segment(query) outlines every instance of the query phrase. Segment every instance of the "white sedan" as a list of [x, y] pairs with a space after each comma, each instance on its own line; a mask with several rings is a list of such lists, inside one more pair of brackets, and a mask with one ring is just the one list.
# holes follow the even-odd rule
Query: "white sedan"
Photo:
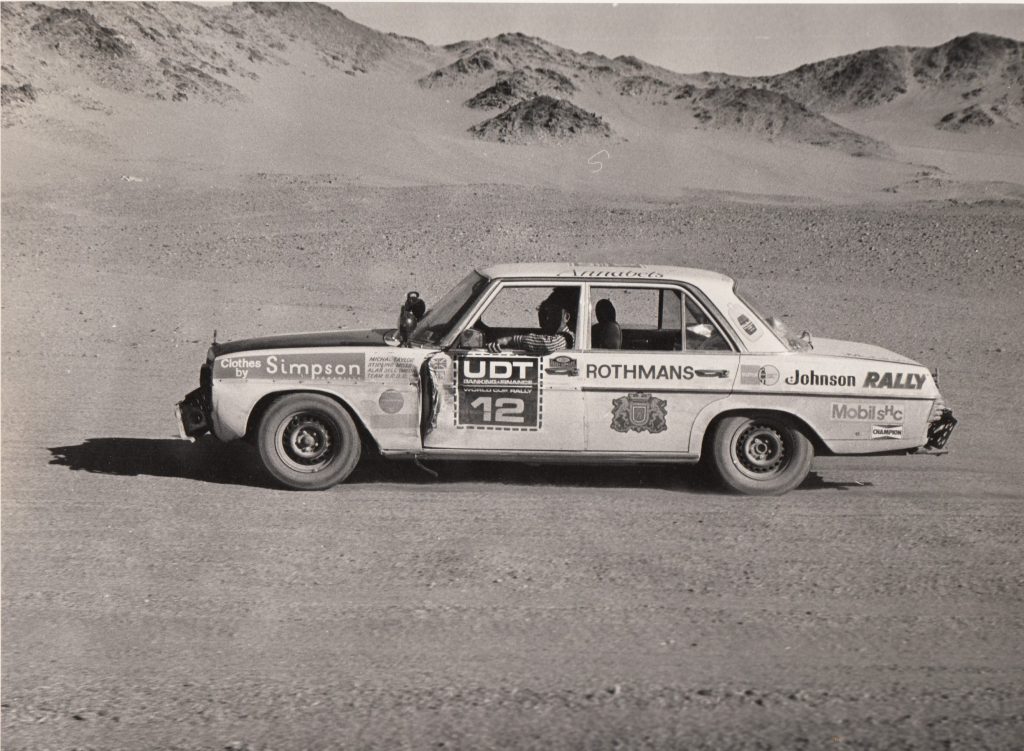
[[777, 321], [762, 316], [737, 290], [732, 279], [714, 272], [678, 267], [577, 264], [507, 264], [473, 271], [429, 310], [414, 291], [402, 305], [398, 327], [283, 335], [212, 344], [202, 368], [199, 387], [176, 406], [181, 433], [192, 438], [212, 431], [220, 440], [253, 439], [269, 474], [285, 486], [307, 490], [327, 488], [348, 478], [365, 449], [390, 457], [423, 460], [460, 459], [576, 463], [694, 463], [704, 459], [729, 489], [748, 494], [779, 494], [797, 487], [807, 476], [814, 455], [934, 452], [942, 449], [956, 423], [928, 370], [913, 360], [872, 345], [789, 334]]

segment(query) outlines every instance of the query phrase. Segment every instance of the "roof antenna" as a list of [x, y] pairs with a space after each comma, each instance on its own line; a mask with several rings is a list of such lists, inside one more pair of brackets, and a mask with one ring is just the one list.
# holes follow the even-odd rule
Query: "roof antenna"
[[214, 329], [213, 334], [213, 339], [212, 343], [215, 344], [217, 343], [217, 331], [218, 330]]

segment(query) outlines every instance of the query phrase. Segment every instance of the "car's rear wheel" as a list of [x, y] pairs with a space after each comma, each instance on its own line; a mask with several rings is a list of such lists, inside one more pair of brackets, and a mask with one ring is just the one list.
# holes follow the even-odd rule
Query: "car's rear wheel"
[[800, 485], [808, 474], [814, 453], [812, 444], [800, 429], [784, 416], [771, 414], [725, 417], [716, 424], [711, 435], [711, 455], [716, 471], [727, 488], [748, 495], [775, 495], [784, 493]]
[[280, 398], [271, 405], [260, 420], [257, 436], [257, 445], [262, 462], [272, 477], [288, 487], [304, 490], [318, 490], [328, 488], [345, 480], [355, 468], [361, 454], [361, 440], [353, 419], [341, 405], [326, 396], [315, 394], [291, 394]]

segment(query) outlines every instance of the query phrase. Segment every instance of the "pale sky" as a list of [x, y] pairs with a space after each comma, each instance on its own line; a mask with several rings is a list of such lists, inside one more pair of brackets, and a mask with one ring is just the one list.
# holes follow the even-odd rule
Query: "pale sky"
[[580, 52], [589, 50], [612, 57], [626, 53], [684, 74], [709, 70], [743, 75], [779, 73], [807, 63], [868, 48], [892, 45], [933, 46], [975, 30], [1024, 40], [1024, 3], [1000, 4], [865, 4], [789, 5], [689, 4], [405, 3], [329, 3], [353, 20], [378, 30], [411, 36], [437, 45], [519, 31]]

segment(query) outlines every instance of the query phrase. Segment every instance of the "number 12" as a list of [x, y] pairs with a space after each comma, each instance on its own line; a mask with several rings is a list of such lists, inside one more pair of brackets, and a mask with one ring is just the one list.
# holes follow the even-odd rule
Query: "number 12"
[[482, 422], [524, 423], [526, 419], [523, 415], [525, 408], [524, 400], [516, 398], [505, 398], [479, 397], [470, 403], [470, 407], [482, 409]]

